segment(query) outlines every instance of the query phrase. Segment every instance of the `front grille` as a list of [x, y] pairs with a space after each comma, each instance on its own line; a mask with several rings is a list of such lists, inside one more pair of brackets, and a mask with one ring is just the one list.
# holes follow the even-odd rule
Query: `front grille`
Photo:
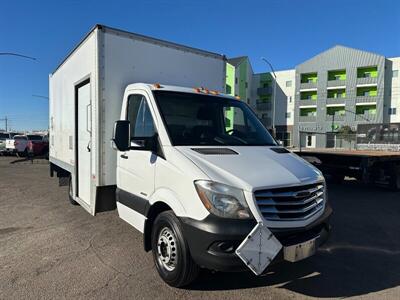
[[314, 215], [322, 209], [324, 205], [324, 186], [321, 182], [316, 184], [263, 190], [259, 190], [254, 193], [257, 204], [264, 218], [270, 221], [299, 221], [307, 219]]

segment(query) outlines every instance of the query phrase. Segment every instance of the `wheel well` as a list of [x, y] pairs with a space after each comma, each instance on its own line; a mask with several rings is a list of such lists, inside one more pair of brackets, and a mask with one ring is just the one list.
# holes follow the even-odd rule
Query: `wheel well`
[[145, 222], [143, 238], [144, 248], [145, 251], [149, 251], [152, 250], [151, 241], [151, 234], [154, 221], [159, 214], [165, 211], [172, 210], [170, 206], [169, 206], [163, 202], [155, 202], [151, 207], [150, 206], [146, 215], [147, 218]]

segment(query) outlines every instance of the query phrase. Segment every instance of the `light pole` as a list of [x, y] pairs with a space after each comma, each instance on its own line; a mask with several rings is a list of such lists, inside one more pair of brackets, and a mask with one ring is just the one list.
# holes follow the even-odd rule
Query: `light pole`
[[272, 117], [272, 132], [274, 137], [276, 136], [275, 127], [275, 115], [276, 97], [276, 90], [277, 78], [272, 65], [268, 60], [263, 57], [261, 57], [261, 61], [262, 60], [269, 65], [268, 66], [272, 69], [271, 70], [274, 76], [274, 81], [273, 96], [273, 100]]

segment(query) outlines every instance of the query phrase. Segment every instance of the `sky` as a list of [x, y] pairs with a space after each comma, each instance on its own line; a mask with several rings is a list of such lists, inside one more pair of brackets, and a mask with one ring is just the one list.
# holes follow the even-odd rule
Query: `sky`
[[48, 76], [66, 55], [96, 23], [102, 24], [218, 53], [225, 54], [228, 58], [243, 55], [249, 56], [255, 72], [269, 71], [260, 58], [265, 56], [277, 70], [289, 69], [319, 53], [337, 44], [373, 52], [389, 57], [400, 56], [400, 0], [311, 0], [303, 1], [297, 0], [231, 1], [213, 0], [139, 0], [123, 1], [33, 0], [29, 1], [13, 0], [0, 0], [0, 52], [14, 52], [34, 57], [36, 60], [0, 55], [0, 129], [4, 128], [3, 117], [8, 117], [11, 128], [17, 130], [48, 129], [48, 99], [32, 95], [48, 96]]

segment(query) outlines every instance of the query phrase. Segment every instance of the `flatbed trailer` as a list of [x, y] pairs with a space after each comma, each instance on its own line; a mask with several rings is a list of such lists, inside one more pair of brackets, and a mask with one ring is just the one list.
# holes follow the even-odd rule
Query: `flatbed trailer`
[[388, 151], [354, 150], [311, 149], [292, 151], [321, 170], [328, 180], [339, 183], [343, 180], [345, 176], [352, 177], [366, 184], [371, 184], [384, 185], [396, 191], [400, 191], [400, 152]]

